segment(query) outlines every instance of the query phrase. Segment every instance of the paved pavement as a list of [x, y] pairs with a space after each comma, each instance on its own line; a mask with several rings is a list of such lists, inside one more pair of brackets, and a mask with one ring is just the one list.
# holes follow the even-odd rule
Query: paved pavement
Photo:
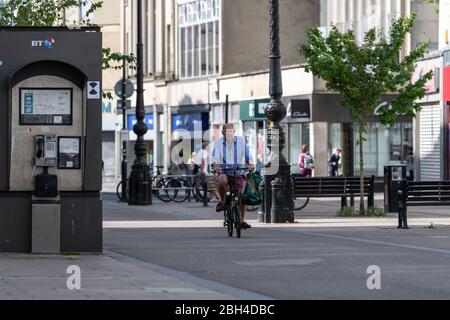
[[[211, 282], [151, 264], [136, 260], [130, 257], [111, 252], [105, 251], [103, 255], [91, 255], [69, 256], [44, 255], [0, 254], [0, 300], [36, 300], [76, 300], [98, 299], [105, 300], [123, 299], [174, 300], [196, 300], [200, 299], [217, 300], [252, 299], [267, 299], [267, 297]], [[73, 269], [67, 269], [71, 266], [78, 266], [80, 271], [80, 290], [70, 290], [73, 286]], [[67, 284], [69, 280], [69, 288]]]
[[[198, 203], [168, 204], [155, 202], [151, 207], [131, 207], [117, 202], [112, 194], [104, 194], [104, 255], [63, 256], [0, 254], [0, 299], [243, 299], [450, 299], [450, 213], [448, 208], [416, 208], [410, 211], [412, 230], [396, 230], [396, 214], [392, 214], [385, 218], [336, 218], [340, 199], [312, 200], [309, 206], [298, 214], [296, 224], [266, 225], [256, 223], [257, 213], [249, 213], [248, 218], [255, 227], [244, 232], [242, 239], [228, 238], [223, 230], [221, 218], [214, 210], [214, 203], [207, 209]], [[81, 290], [68, 290], [66, 284], [69, 275], [66, 271], [69, 265], [78, 265], [81, 271]], [[376, 265], [381, 269], [381, 290], [369, 290], [367, 286], [368, 267]], [[383, 202], [377, 195], [377, 205]]]
[[[395, 213], [385, 218], [336, 218], [340, 203], [339, 199], [314, 201], [307, 208], [298, 214], [296, 224], [264, 225], [256, 223], [256, 213], [250, 213], [248, 218], [255, 228], [245, 231], [242, 239], [227, 238], [220, 217], [214, 211], [212, 206], [206, 209], [197, 203], [173, 204], [156, 204], [150, 208], [137, 208], [132, 211], [126, 211], [111, 198], [105, 197], [105, 244], [109, 250], [131, 256], [138, 260], [153, 263], [170, 269], [186, 272], [194, 276], [277, 299], [448, 299], [450, 295], [450, 213], [447, 208], [417, 208], [410, 211], [412, 230], [396, 230], [397, 220]], [[368, 290], [367, 283], [369, 276], [367, 270], [370, 266], [378, 266], [381, 270], [381, 290]], [[383, 200], [378, 196], [378, 204]]]

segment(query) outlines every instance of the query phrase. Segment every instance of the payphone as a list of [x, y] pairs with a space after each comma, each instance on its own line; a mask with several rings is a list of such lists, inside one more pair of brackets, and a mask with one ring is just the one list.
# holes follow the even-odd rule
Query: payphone
[[[4, 61], [0, 71], [0, 157], [0, 252], [58, 253], [63, 252], [102, 252], [102, 203], [100, 197], [102, 173], [102, 115], [101, 111], [102, 39], [100, 28], [90, 27], [73, 30], [62, 28], [43, 28], [39, 27], [21, 28], [0, 27], [0, 43], [14, 43], [14, 47], [0, 47], [0, 58]], [[52, 38], [54, 45], [50, 48], [32, 46], [34, 40]]]
[[[50, 135], [38, 135], [34, 137], [35, 145], [35, 151], [33, 175], [34, 179], [34, 196], [42, 198], [52, 198], [57, 197], [58, 191], [57, 176], [49, 174], [48, 169], [50, 167], [55, 167], [57, 163], [56, 151], [57, 143], [56, 135], [52, 134]], [[36, 167], [42, 167], [43, 171], [41, 174], [35, 175]]]
[[389, 165], [385, 166], [384, 171], [384, 202], [385, 212], [390, 213], [394, 213], [398, 212], [398, 190], [400, 190], [400, 186], [402, 181], [406, 179], [406, 165], [397, 164], [399, 165]]
[[49, 135], [38, 135], [34, 137], [35, 145], [35, 167], [56, 167], [57, 163], [56, 151], [57, 143], [56, 135], [53, 134]]

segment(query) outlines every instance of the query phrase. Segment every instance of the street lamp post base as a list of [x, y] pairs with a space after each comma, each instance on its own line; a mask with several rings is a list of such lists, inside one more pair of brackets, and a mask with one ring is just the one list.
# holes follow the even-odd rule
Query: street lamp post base
[[131, 174], [129, 180], [129, 206], [147, 206], [152, 204], [151, 193], [151, 179], [149, 173], [149, 166], [145, 165], [146, 166], [133, 166]]

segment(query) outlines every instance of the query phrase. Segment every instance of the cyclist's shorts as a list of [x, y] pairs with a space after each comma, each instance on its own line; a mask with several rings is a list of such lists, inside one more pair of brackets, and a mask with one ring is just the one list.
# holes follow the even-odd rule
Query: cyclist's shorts
[[241, 192], [245, 191], [246, 181], [243, 176], [238, 176], [234, 177], [234, 176], [227, 175], [229, 185], [231, 186], [232, 185], [236, 188]]

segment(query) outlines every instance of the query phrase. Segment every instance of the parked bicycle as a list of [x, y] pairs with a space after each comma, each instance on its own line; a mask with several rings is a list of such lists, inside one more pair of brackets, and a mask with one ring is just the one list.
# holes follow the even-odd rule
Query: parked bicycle
[[[294, 197], [293, 200], [293, 210], [295, 211], [299, 211], [305, 208], [309, 203], [309, 197]], [[260, 206], [248, 206], [247, 209], [247, 211], [252, 212], [259, 210]], [[261, 175], [261, 173], [259, 172], [257, 172], [254, 174]]]
[[[167, 190], [165, 190], [166, 179], [159, 170], [165, 168], [161, 166], [155, 166], [156, 171], [156, 175], [151, 179], [152, 185], [152, 195], [164, 202], [168, 202], [172, 201], [168, 194]], [[126, 179], [119, 182], [116, 188], [116, 194], [120, 202], [128, 202], [129, 196], [129, 179]], [[125, 189], [122, 193], [122, 185], [125, 184]]]

